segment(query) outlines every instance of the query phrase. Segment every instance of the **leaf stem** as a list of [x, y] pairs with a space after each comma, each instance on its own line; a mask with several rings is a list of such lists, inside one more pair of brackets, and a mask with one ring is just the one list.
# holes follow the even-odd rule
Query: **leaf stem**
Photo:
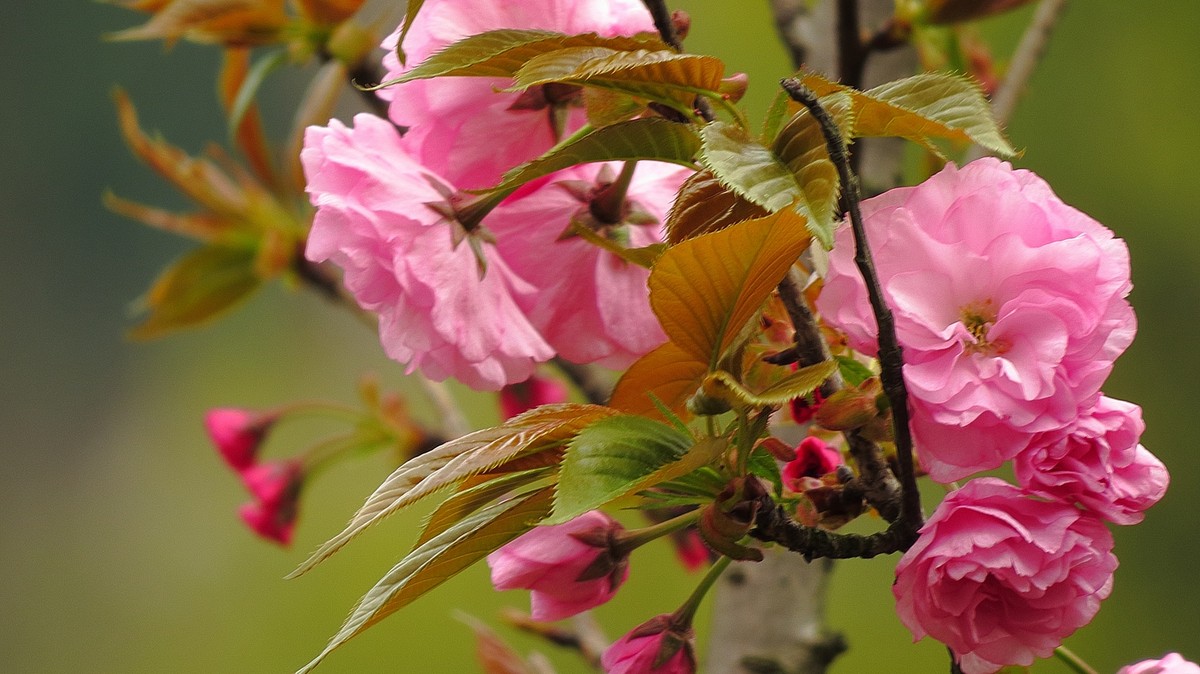
[[673, 615], [673, 622], [677, 625], [690, 625], [701, 602], [716, 581], [730, 564], [732, 559], [728, 557], [722, 556], [710, 568], [700, 583], [680, 607]]
[[1098, 674], [1098, 672], [1072, 651], [1064, 646], [1058, 646], [1054, 652], [1056, 657], [1061, 661], [1078, 674]]
[[811, 91], [795, 78], [782, 80], [782, 86], [794, 100], [806, 107], [820, 124], [831, 158], [838, 170], [856, 246], [855, 262], [864, 279], [878, 327], [879, 355], [883, 388], [892, 409], [894, 435], [902, 494], [900, 520], [915, 531], [924, 522], [913, 463], [913, 445], [910, 431], [906, 388], [903, 377], [903, 353], [896, 335], [894, 317], [885, 300], [869, 247], [859, 206], [859, 191], [856, 177], [852, 173], [845, 144], [836, 124]]

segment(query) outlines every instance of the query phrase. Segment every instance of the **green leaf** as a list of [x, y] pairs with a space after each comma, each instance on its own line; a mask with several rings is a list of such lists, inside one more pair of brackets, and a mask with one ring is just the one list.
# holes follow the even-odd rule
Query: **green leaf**
[[424, 0], [406, 0], [405, 14], [397, 44], [396, 52], [402, 65], [406, 62], [406, 56], [403, 50], [403, 43], [417, 15], [424, 4]]
[[487, 191], [496, 192], [510, 191], [525, 183], [575, 165], [605, 161], [648, 160], [664, 161], [691, 167], [693, 159], [700, 147], [700, 140], [690, 125], [673, 122], [658, 117], [629, 120], [599, 128], [573, 141], [553, 149], [542, 156], [506, 172], [499, 185]]
[[588, 242], [609, 252], [626, 262], [640, 266], [647, 269], [651, 268], [654, 262], [667, 248], [666, 244], [658, 243], [636, 248], [626, 247], [600, 234], [578, 221], [571, 221], [570, 231]]
[[863, 92], [830, 81], [817, 74], [805, 74], [802, 82], [820, 96], [844, 91], [851, 96], [855, 113], [854, 136], [894, 136], [916, 141], [940, 156], [940, 150], [932, 143], [932, 139], [939, 138], [961, 143], [972, 142], [1005, 156], [1012, 156], [1017, 153], [1004, 136], [992, 114], [989, 102], [977, 83], [966, 77], [944, 73], [927, 73], [886, 83]]
[[320, 654], [297, 673], [303, 674], [312, 670], [332, 651], [347, 641], [528, 530], [550, 511], [553, 489], [547, 487], [530, 494], [492, 505], [457, 523], [411, 552], [385, 575], [359, 602], [338, 632]]
[[795, 177], [771, 150], [755, 141], [741, 127], [717, 121], [703, 127], [700, 134], [702, 139], [701, 162], [724, 184], [748, 200], [773, 213], [786, 208], [802, 197]]
[[856, 360], [847, 356], [835, 356], [839, 371], [848, 386], [857, 386], [868, 379], [876, 375], [867, 366]]
[[[445, 500], [427, 519], [414, 547], [418, 547], [440, 534], [456, 523], [485, 505], [516, 490], [521, 489], [550, 475], [552, 471], [550, 466], [531, 470], [502, 474], [459, 491]], [[489, 476], [481, 476], [475, 479], [482, 479]]]
[[238, 89], [228, 113], [228, 126], [231, 137], [236, 135], [242, 120], [262, 85], [270, 74], [285, 65], [288, 59], [288, 53], [286, 49], [279, 49], [267, 53], [252, 66]]
[[621, 377], [615, 387], [609, 405], [616, 409], [633, 414], [655, 418], [664, 418], [656, 403], [656, 399], [671, 412], [680, 418], [688, 419], [692, 416], [685, 403], [697, 390], [708, 371], [707, 362], [698, 359], [671, 342], [667, 342], [635, 361]]
[[705, 391], [708, 395], [728, 400], [732, 398], [746, 405], [761, 407], [782, 405], [792, 400], [810, 394], [838, 370], [838, 361], [828, 360], [820, 363], [799, 369], [763, 390], [755, 392], [745, 388], [729, 372], [717, 371], [710, 374], [704, 384]]
[[665, 223], [666, 239], [671, 245], [704, 234], [714, 232], [741, 221], [763, 217], [768, 214], [766, 210], [744, 198], [726, 186], [708, 170], [696, 172], [686, 180], [680, 188]]
[[256, 253], [252, 248], [211, 245], [193, 251], [164, 271], [140, 302], [150, 315], [128, 334], [135, 339], [152, 339], [175, 330], [196, 326], [214, 318], [248, 296], [260, 286], [261, 280], [255, 270]]
[[[772, 148], [774, 153], [794, 177], [800, 192], [801, 213], [807, 217], [809, 229], [827, 248], [831, 248], [840, 191], [838, 170], [830, 158], [825, 138], [820, 125], [806, 108], [793, 116], [778, 133]], [[838, 93], [823, 97], [820, 102], [843, 132], [853, 126], [853, 116], [850, 96]]]
[[782, 493], [782, 478], [779, 464], [773, 455], [760, 448], [752, 452], [747, 467], [749, 472], [770, 482], [774, 487], [775, 494]]
[[713, 56], [679, 53], [669, 49], [624, 51], [601, 47], [570, 47], [538, 56], [526, 63], [515, 76], [514, 90], [554, 82], [605, 88], [668, 105], [689, 116], [694, 115], [692, 103], [697, 94], [718, 98], [724, 71], [724, 63]]
[[659, 38], [646, 35], [635, 37], [601, 37], [594, 33], [570, 35], [550, 31], [534, 30], [502, 29], [485, 32], [462, 39], [429, 56], [422, 63], [398, 77], [378, 86], [388, 86], [414, 80], [446, 76], [513, 77], [530, 59], [566, 48], [577, 47], [602, 47], [614, 50], [661, 49], [667, 48]]
[[[674, 464], [683, 458], [695, 444], [692, 438], [670, 426], [643, 417], [622, 415], [601, 420], [580, 432], [569, 444], [561, 466], [553, 512], [545, 523], [550, 524], [565, 522], [610, 502], [672, 477], [661, 477], [657, 475], [663, 467]], [[695, 450], [710, 462], [713, 457], [708, 440], [704, 449]], [[686, 473], [699, 467], [702, 463], [682, 471]]]
[[506, 464], [534, 454], [558, 448], [583, 428], [598, 420], [617, 414], [617, 410], [595, 405], [561, 404], [540, 407], [513, 418], [499, 426], [478, 431], [448, 442], [403, 464], [384, 481], [366, 501], [343, 530], [325, 543], [288, 577], [293, 578], [305, 573], [327, 558], [364, 530], [393, 513], [443, 488], [457, 483], [471, 476], [496, 469]]
[[671, 248], [659, 258], [648, 280], [651, 306], [672, 343], [712, 371], [749, 321], [757, 315], [766, 299], [806, 247], [810, 238], [804, 227], [803, 217], [787, 209], [766, 217], [742, 222], [717, 232], [689, 239]]

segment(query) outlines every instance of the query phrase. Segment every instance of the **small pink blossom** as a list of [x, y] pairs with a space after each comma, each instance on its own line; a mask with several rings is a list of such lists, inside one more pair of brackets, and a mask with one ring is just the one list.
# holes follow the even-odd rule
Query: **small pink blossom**
[[204, 422], [207, 433], [221, 455], [229, 466], [240, 472], [254, 464], [260, 447], [275, 420], [273, 416], [265, 415], [239, 408], [213, 408], [206, 413]]
[[[893, 190], [862, 203], [863, 216], [883, 289], [895, 316], [897, 336], [904, 350], [904, 375], [909, 389], [913, 431], [922, 464], [936, 481], [952, 481], [1002, 464], [1023, 449], [1034, 434], [1060, 430], [1073, 423], [1080, 410], [1091, 406], [1114, 361], [1133, 339], [1136, 320], [1125, 298], [1131, 288], [1128, 252], [1123, 242], [1096, 221], [1060, 201], [1040, 177], [989, 157], [958, 168], [951, 164], [921, 185]], [[845, 332], [854, 349], [875, 354], [877, 329], [860, 274], [853, 262], [854, 247], [848, 225], [838, 230], [818, 308], [825, 319]]]
[[671, 538], [677, 557], [686, 570], [694, 572], [708, 565], [713, 560], [713, 553], [705, 543], [697, 530], [692, 527], [685, 530], [671, 533]]
[[[389, 114], [395, 123], [409, 128], [405, 141], [423, 163], [465, 189], [483, 188], [496, 183], [503, 172], [548, 150], [558, 141], [556, 131], [572, 133], [585, 122], [578, 88], [559, 85], [536, 88], [524, 93], [502, 92], [513, 83], [502, 78], [450, 77], [410, 82], [381, 90], [380, 95], [391, 102]], [[569, 0], [524, 0], [520, 2], [479, 3], [466, 0], [427, 0], [413, 23], [403, 46], [408, 62], [402, 66], [396, 52], [399, 30], [383, 42], [385, 79], [393, 79], [441, 49], [463, 38], [492, 30], [510, 28], [546, 30], [572, 34], [594, 32], [608, 37], [654, 31], [652, 19], [640, 0], [615, 0], [608, 2], [576, 2]]]
[[1123, 667], [1116, 674], [1200, 674], [1200, 665], [1187, 660], [1178, 653], [1170, 653], [1159, 660], [1147, 660]]
[[692, 643], [694, 636], [690, 627], [682, 627], [674, 624], [674, 615], [659, 615], [626, 634], [604, 651], [601, 658], [601, 664], [606, 674], [694, 674], [696, 666]]
[[781, 472], [784, 486], [794, 492], [799, 493], [805, 491], [804, 478], [818, 478], [834, 471], [844, 462], [839, 451], [815, 436], [808, 436], [801, 441], [796, 450], [796, 458], [784, 465]]
[[1110, 591], [1117, 560], [1112, 554], [1113, 538], [1100, 519], [1067, 504], [1034, 500], [998, 478], [976, 479], [947, 496], [921, 530], [917, 541], [898, 563], [893, 591], [897, 601], [897, 613], [917, 641], [927, 635], [945, 643], [958, 657], [965, 674], [988, 674], [1008, 665], [1029, 665], [1036, 659], [1050, 656], [1066, 637], [1091, 620]]
[[537, 527], [487, 556], [493, 585], [497, 590], [531, 589], [531, 618], [540, 621], [552, 621], [566, 618], [609, 601], [628, 576], [628, 553], [617, 548], [616, 535], [624, 529], [619, 523], [600, 511], [592, 511], [563, 524]]
[[305, 476], [302, 465], [296, 461], [283, 461], [255, 465], [242, 472], [243, 482], [255, 500], [239, 507], [239, 514], [244, 522], [259, 536], [286, 545], [290, 544], [298, 512], [298, 500]]
[[513, 273], [493, 248], [483, 243], [488, 262], [487, 274], [480, 278], [477, 259], [466, 241], [454, 246], [455, 223], [429, 205], [445, 204], [452, 186], [411, 158], [395, 128], [385, 120], [366, 114], [357, 116], [353, 129], [333, 120], [328, 127], [309, 127], [302, 156], [311, 199], [317, 210], [305, 253], [312, 262], [331, 260], [344, 270], [344, 284], [363, 308], [379, 315], [380, 338], [386, 354], [437, 381], [452, 376], [476, 389], [492, 390], [532, 376], [536, 363], [549, 359], [554, 353], [526, 319], [517, 302], [534, 290]]
[[1140, 406], [1102, 396], [1094, 406], [1065, 431], [1037, 437], [1014, 461], [1017, 479], [1027, 491], [1069, 503], [1077, 503], [1116, 524], [1134, 524], [1143, 520], [1143, 512], [1163, 497], [1170, 478], [1164, 465], [1138, 442], [1144, 428]]
[[514, 196], [488, 218], [487, 225], [498, 237], [497, 248], [515, 271], [538, 290], [521, 301], [530, 321], [562, 357], [575, 363], [594, 363], [613, 368], [624, 368], [665, 341], [664, 333], [650, 308], [647, 283], [649, 271], [568, 232], [573, 219], [624, 246], [637, 248], [662, 241], [662, 226], [675, 194], [691, 170], [662, 162], [638, 162], [620, 214], [612, 221], [600, 221], [591, 207], [599, 191], [612, 183], [621, 167], [617, 164], [576, 166], [554, 174], [547, 183]]
[[502, 415], [506, 420], [543, 405], [566, 402], [568, 393], [566, 388], [559, 380], [535, 375], [524, 381], [507, 385], [501, 389], [499, 396]]

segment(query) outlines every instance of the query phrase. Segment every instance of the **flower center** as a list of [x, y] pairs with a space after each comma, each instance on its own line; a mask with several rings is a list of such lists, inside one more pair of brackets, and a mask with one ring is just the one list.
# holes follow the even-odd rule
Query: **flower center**
[[988, 334], [997, 317], [994, 305], [991, 299], [976, 301], [964, 306], [960, 311], [960, 318], [961, 322], [973, 338], [973, 342], [965, 346], [969, 352], [991, 355], [1001, 354], [1008, 350], [1009, 345], [1002, 340], [989, 340]]

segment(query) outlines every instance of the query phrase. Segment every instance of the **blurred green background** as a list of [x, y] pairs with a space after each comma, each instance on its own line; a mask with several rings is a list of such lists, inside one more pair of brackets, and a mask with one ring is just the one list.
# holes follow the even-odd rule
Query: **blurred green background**
[[[388, 386], [402, 386], [401, 369], [381, 358], [374, 335], [315, 298], [272, 287], [220, 324], [146, 345], [124, 342], [132, 303], [164, 264], [187, 249], [188, 244], [109, 214], [98, 205], [106, 188], [147, 203], [180, 206], [182, 202], [130, 156], [118, 138], [109, 92], [118, 83], [130, 91], [145, 124], [193, 153], [224, 134], [213, 92], [214, 52], [193, 45], [104, 44], [99, 35], [139, 23], [141, 16], [105, 4], [54, 1], [0, 3], [3, 159], [0, 163], [3, 385], [0, 417], [0, 672], [289, 672], [318, 651], [356, 599], [406, 551], [420, 513], [405, 515], [369, 534], [308, 577], [287, 583], [281, 578], [339, 526], [389, 469], [382, 456], [332, 471], [306, 492], [295, 546], [285, 551], [255, 540], [235, 518], [243, 489], [217, 459], [200, 428], [203, 411], [217, 405], [267, 406], [304, 397], [351, 400], [361, 372], [377, 371]], [[1071, 6], [1008, 132], [1025, 154], [1016, 164], [1039, 171], [1063, 198], [1113, 228], [1132, 248], [1140, 334], [1106, 387], [1107, 394], [1141, 403], [1149, 427], [1143, 441], [1172, 469], [1172, 490], [1140, 526], [1116, 530], [1118, 569], [1115, 590], [1096, 620], [1067, 643], [1103, 672], [1174, 649], [1200, 661], [1200, 589], [1195, 570], [1200, 554], [1200, 459], [1192, 444], [1200, 364], [1197, 340], [1200, 275], [1197, 96], [1200, 85], [1200, 3], [1184, 0], [1142, 3], [1095, 0]], [[460, 609], [491, 622], [501, 605], [524, 606], [524, 596], [495, 594], [477, 567], [347, 645], [323, 666], [327, 672], [473, 672], [469, 632], [454, 615]], [[944, 650], [929, 641], [915, 646], [892, 614], [889, 580], [893, 559], [840, 563], [831, 594], [831, 626], [845, 633], [852, 649], [832, 672], [946, 672]], [[689, 49], [716, 53], [752, 76], [751, 105], [759, 111], [788, 69], [763, 2], [676, 2], [694, 15]], [[614, 637], [651, 615], [673, 609], [694, 582], [658, 548], [636, 558], [631, 583], [599, 616]], [[1013, 43], [1028, 10], [984, 24], [1000, 45]], [[288, 454], [321, 429], [300, 427], [278, 437], [271, 450]], [[284, 77], [266, 90], [282, 112], [301, 82]], [[472, 420], [489, 423], [496, 413], [481, 399]], [[1035, 672], [1067, 671], [1052, 661]]]

